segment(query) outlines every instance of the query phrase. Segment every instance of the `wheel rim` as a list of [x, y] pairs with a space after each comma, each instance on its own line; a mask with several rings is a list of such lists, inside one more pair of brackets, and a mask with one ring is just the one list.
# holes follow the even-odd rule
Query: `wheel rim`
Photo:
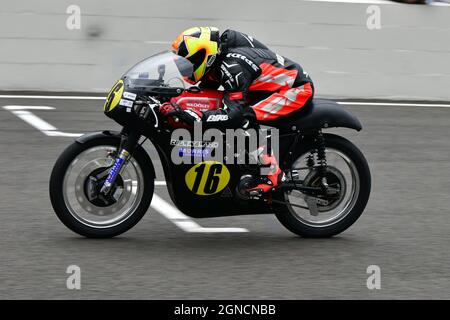
[[100, 168], [108, 168], [112, 166], [115, 158], [111, 155], [116, 151], [116, 147], [104, 145], [106, 146], [97, 146], [86, 150], [81, 153], [70, 163], [65, 174], [63, 182], [63, 195], [65, 204], [71, 215], [81, 223], [87, 226], [97, 228], [111, 228], [127, 220], [135, 211], [142, 199], [144, 180], [142, 170], [135, 159], [131, 158], [118, 177], [117, 181], [121, 181], [121, 186], [117, 188], [114, 197], [117, 201], [113, 204], [105, 206], [98, 206], [89, 200], [85, 192], [85, 182], [92, 172]]
[[[303, 195], [299, 191], [285, 192], [285, 199], [288, 203], [287, 206], [289, 211], [297, 220], [306, 225], [313, 227], [327, 227], [336, 224], [347, 216], [353, 208], [357, 200], [360, 189], [360, 181], [358, 172], [356, 166], [352, 160], [341, 151], [331, 148], [326, 148], [326, 154], [327, 164], [330, 172], [336, 176], [336, 184], [339, 179], [344, 179], [344, 184], [341, 183], [341, 188], [339, 194], [339, 199], [331, 205], [318, 205], [318, 213], [316, 216], [312, 214], [311, 210], [300, 208], [292, 205], [308, 207], [306, 201], [299, 195]], [[298, 174], [297, 179], [308, 182], [308, 175], [311, 175], [313, 170], [305, 170], [306, 157], [314, 150], [310, 150], [298, 158], [292, 166], [294, 168], [302, 168], [302, 170], [298, 170]]]

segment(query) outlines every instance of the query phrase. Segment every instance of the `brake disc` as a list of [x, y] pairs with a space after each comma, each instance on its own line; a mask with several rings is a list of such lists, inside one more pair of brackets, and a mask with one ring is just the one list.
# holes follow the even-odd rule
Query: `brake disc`
[[[317, 209], [318, 212], [323, 212], [330, 211], [336, 208], [343, 201], [347, 186], [344, 175], [336, 168], [332, 166], [327, 166], [325, 177], [328, 185], [329, 190], [334, 192], [329, 194], [318, 196], [322, 199], [327, 201], [327, 204], [324, 204], [324, 202], [316, 201]], [[317, 170], [313, 170], [308, 173], [303, 182], [305, 186], [312, 187], [321, 187], [321, 178]]]

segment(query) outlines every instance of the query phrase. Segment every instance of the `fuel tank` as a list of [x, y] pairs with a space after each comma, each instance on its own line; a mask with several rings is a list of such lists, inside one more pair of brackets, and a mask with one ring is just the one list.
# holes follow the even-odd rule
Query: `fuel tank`
[[191, 109], [201, 111], [213, 110], [218, 109], [222, 107], [223, 91], [214, 90], [208, 89], [204, 89], [197, 92], [192, 92], [186, 91], [179, 96], [172, 98], [171, 102], [179, 105], [183, 109]]

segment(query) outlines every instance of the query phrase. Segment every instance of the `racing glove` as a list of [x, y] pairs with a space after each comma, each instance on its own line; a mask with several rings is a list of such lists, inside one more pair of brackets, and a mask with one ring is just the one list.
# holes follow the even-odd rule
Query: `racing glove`
[[175, 128], [192, 128], [195, 122], [201, 122], [203, 118], [203, 114], [202, 112], [190, 109], [185, 110], [178, 106], [178, 105], [167, 102], [160, 106], [159, 111], [161, 115], [167, 119], [167, 123], [171, 126]]

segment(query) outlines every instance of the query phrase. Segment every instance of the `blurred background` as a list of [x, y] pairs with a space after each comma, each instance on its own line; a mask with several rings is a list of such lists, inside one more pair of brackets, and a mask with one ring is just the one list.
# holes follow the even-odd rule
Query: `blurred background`
[[[171, 42], [183, 29], [198, 25], [213, 25], [223, 30], [230, 28], [247, 33], [267, 44], [274, 50], [302, 64], [316, 83], [317, 95], [324, 97], [378, 98], [424, 100], [450, 100], [450, 64], [447, 59], [450, 49], [450, 5], [439, 1], [431, 5], [411, 5], [379, 0], [358, 0], [304, 1], [294, 0], [272, 1], [250, 0], [245, 1], [177, 0], [128, 1], [42, 0], [38, 1], [4, 1], [0, 15], [0, 90], [39, 90], [50, 91], [107, 92], [118, 77], [140, 59], [169, 48]], [[78, 26], [75, 16], [79, 13]]]

